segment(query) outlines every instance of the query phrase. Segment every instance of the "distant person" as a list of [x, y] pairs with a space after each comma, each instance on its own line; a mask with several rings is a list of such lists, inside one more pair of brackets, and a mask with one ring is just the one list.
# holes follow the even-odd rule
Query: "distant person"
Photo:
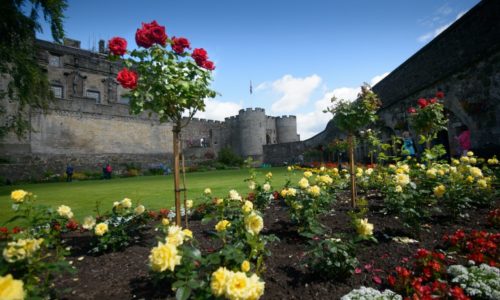
[[70, 164], [68, 164], [66, 168], [66, 174], [67, 176], [66, 181], [68, 182], [72, 182], [72, 178], [74, 171], [74, 169], [72, 165]]
[[108, 163], [103, 170], [104, 172], [104, 179], [111, 179], [112, 169], [111, 165]]
[[404, 131], [402, 137], [403, 135], [402, 155], [405, 156], [409, 156], [414, 157], [415, 155], [415, 149], [413, 141], [409, 132], [408, 131]]
[[460, 131], [461, 133], [455, 138], [458, 142], [461, 156], [466, 156], [471, 147], [470, 136], [470, 130], [464, 125], [460, 127]]

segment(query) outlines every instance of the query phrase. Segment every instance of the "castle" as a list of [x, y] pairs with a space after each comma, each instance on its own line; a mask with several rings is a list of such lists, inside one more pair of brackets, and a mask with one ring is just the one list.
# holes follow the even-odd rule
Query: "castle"
[[[103, 41], [99, 42], [99, 52], [94, 52], [81, 49], [78, 41], [66, 39], [62, 45], [40, 40], [36, 41], [38, 63], [46, 71], [55, 99], [46, 112], [32, 109], [26, 113], [34, 130], [20, 140], [12, 134], [0, 142], [0, 150], [2, 157], [7, 163], [0, 164], [0, 176], [12, 180], [43, 177], [51, 173], [61, 173], [70, 162], [77, 171], [99, 171], [100, 165], [110, 162], [118, 172], [126, 164], [140, 165], [144, 170], [153, 165], [164, 164], [169, 165], [172, 157], [172, 124], [159, 122], [154, 116], [150, 117], [146, 112], [139, 115], [129, 115], [128, 98], [123, 96], [126, 91], [114, 80], [121, 67], [120, 63], [108, 60]], [[187, 164], [216, 157], [221, 148], [228, 147], [243, 158], [250, 157], [262, 161], [263, 145], [298, 141], [296, 116], [271, 117], [266, 115], [263, 108], [240, 110], [238, 115], [226, 118], [223, 122], [193, 118], [181, 132], [181, 141]], [[0, 88], [6, 84], [0, 81]]]

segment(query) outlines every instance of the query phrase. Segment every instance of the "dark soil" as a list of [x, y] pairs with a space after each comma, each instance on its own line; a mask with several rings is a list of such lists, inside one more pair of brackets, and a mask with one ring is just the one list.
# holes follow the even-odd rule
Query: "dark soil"
[[[298, 235], [294, 226], [290, 223], [286, 208], [278, 203], [273, 203], [265, 213], [265, 225], [264, 234], [274, 234], [281, 240], [270, 246], [273, 255], [266, 262], [267, 270], [263, 277], [266, 283], [264, 299], [338, 299], [353, 289], [362, 285], [381, 288], [373, 281], [378, 277], [385, 281], [389, 272], [402, 261], [412, 256], [418, 248], [433, 249], [441, 244], [443, 235], [452, 233], [459, 229], [497, 231], [488, 227], [486, 217], [489, 209], [471, 209], [469, 218], [452, 222], [446, 217], [437, 215], [427, 224], [421, 224], [425, 229], [415, 244], [406, 244], [394, 242], [391, 237], [400, 236], [411, 236], [396, 217], [380, 213], [381, 202], [374, 194], [370, 201], [370, 211], [367, 216], [375, 228], [374, 234], [380, 243], [357, 243], [356, 256], [359, 261], [361, 272], [343, 280], [323, 280], [311, 273], [302, 265], [301, 260], [307, 248], [307, 240]], [[153, 230], [153, 223], [148, 231], [133, 245], [120, 252], [91, 256], [87, 254], [90, 237], [83, 233], [74, 233], [67, 236], [67, 244], [73, 247], [69, 259], [76, 268], [76, 273], [62, 278], [56, 283], [63, 299], [161, 299], [174, 298], [169, 286], [159, 289], [153, 287], [148, 272], [148, 258], [150, 249], [156, 245], [156, 236], [161, 235]], [[331, 233], [354, 233], [347, 212], [351, 209], [346, 201], [339, 201], [327, 216], [322, 217], [322, 222]], [[191, 221], [189, 226], [200, 243], [202, 251], [211, 252], [217, 247], [207, 233], [210, 227], [202, 225], [200, 221]]]

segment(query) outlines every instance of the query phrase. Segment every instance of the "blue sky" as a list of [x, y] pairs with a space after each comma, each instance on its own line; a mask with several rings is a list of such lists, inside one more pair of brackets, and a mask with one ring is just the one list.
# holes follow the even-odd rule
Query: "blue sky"
[[[375, 83], [403, 62], [476, 4], [479, 0], [382, 0], [378, 1], [366, 0], [337, 1], [317, 0], [262, 0], [248, 1], [226, 0], [201, 0], [179, 1], [165, 0], [131, 1], [123, 0], [119, 1], [69, 0], [69, 6], [66, 12], [65, 29], [67, 37], [81, 40], [82, 48], [89, 49], [96, 46], [99, 39], [109, 40], [113, 36], [125, 37], [131, 46], [135, 46], [134, 33], [141, 23], [155, 20], [166, 27], [168, 36], [183, 36], [189, 39], [193, 47], [201, 47], [207, 49], [210, 59], [216, 63], [213, 86], [221, 95], [207, 102], [207, 110], [197, 116], [219, 120], [237, 113], [239, 109], [249, 107], [263, 107], [269, 115], [297, 115], [299, 132], [302, 140], [322, 131], [331, 116], [322, 113], [333, 94], [341, 98], [352, 99], [356, 96], [359, 86], [364, 82]], [[45, 27], [39, 38], [51, 40], [49, 28]], [[253, 95], [249, 93], [250, 79], [253, 84]]]

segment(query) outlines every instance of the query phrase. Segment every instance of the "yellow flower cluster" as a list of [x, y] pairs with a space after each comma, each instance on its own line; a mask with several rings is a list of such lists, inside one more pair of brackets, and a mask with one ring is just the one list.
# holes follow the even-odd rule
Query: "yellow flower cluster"
[[478, 186], [482, 189], [487, 189], [488, 187], [488, 182], [484, 179], [479, 179], [477, 182]]
[[5, 300], [23, 300], [25, 297], [25, 292], [23, 288], [23, 281], [14, 279], [11, 274], [4, 276], [0, 276], [0, 299]]
[[401, 186], [405, 186], [410, 183], [410, 179], [409, 175], [405, 174], [396, 174], [395, 177], [396, 184]]
[[356, 170], [356, 172], [355, 176], [358, 177], [362, 177], [364, 173], [363, 169], [358, 167]]
[[296, 189], [292, 188], [286, 188], [284, 189], [283, 189], [280, 193], [283, 198], [290, 197], [295, 197], [296, 195]]
[[205, 188], [204, 193], [206, 195], [211, 195], [212, 192], [210, 188]]
[[244, 272], [233, 272], [223, 267], [219, 267], [211, 276], [211, 290], [214, 296], [219, 297], [223, 296], [231, 300], [258, 300], [264, 293], [265, 284], [256, 274], [252, 274], [249, 278]]
[[430, 178], [436, 178], [437, 174], [437, 170], [435, 168], [431, 168], [432, 169], [428, 169], [426, 172], [427, 177]]
[[373, 224], [369, 223], [368, 224], [368, 219], [364, 218], [366, 219], [360, 219], [356, 224], [356, 229], [358, 234], [365, 237], [374, 235], [373, 234], [373, 228], [374, 228]]
[[370, 176], [373, 172], [374, 171], [373, 168], [368, 168], [365, 172], [366, 175]]
[[303, 177], [298, 183], [298, 184], [301, 189], [305, 189], [309, 187], [309, 182], [307, 178]]
[[186, 207], [187, 209], [191, 209], [193, 206], [193, 200], [186, 200]]
[[96, 235], [98, 236], [102, 236], [106, 233], [107, 233], [109, 229], [108, 224], [104, 223], [100, 223], [96, 225], [94, 230]]
[[497, 158], [495, 157], [492, 158], [487, 160], [487, 163], [490, 165], [497, 165], [499, 162]]
[[321, 175], [320, 177], [319, 175], [317, 179], [320, 184], [331, 185], [333, 183], [333, 179], [328, 175]]
[[57, 210], [58, 214], [63, 217], [69, 219], [71, 219], [73, 216], [73, 211], [72, 213], [71, 208], [65, 205], [61, 205]]
[[231, 225], [230, 221], [226, 220], [220, 220], [215, 226], [216, 231], [219, 232], [225, 231], [227, 228], [231, 226]]
[[316, 197], [320, 196], [321, 192], [321, 188], [319, 186], [315, 185], [313, 186], [312, 186], [308, 188], [308, 192], [311, 196]]
[[44, 240], [42, 238], [38, 239], [20, 239], [16, 241], [9, 242], [3, 251], [3, 256], [6, 261], [10, 263], [14, 263], [14, 262], [22, 260], [31, 258], [39, 249]]
[[253, 180], [249, 180], [251, 181], [248, 181], [248, 187], [250, 190], [254, 190], [256, 186], [255, 182]]
[[263, 190], [266, 192], [269, 192], [271, 190], [271, 186], [270, 184], [266, 182], [263, 186]]
[[182, 257], [179, 255], [176, 245], [169, 243], [170, 242], [165, 243], [159, 242], [157, 247], [153, 248], [150, 253], [149, 258], [150, 265], [152, 270], [156, 272], [163, 272], [168, 269], [173, 272], [175, 268], [175, 266], [180, 265]]
[[254, 212], [252, 212], [252, 213], [246, 216], [244, 220], [246, 230], [253, 235], [256, 235], [260, 233], [260, 232], [263, 228], [263, 221], [262, 217], [258, 215]]
[[265, 177], [266, 177], [267, 180], [270, 180], [272, 178], [273, 174], [270, 172], [268, 172]]
[[132, 207], [132, 203], [131, 199], [127, 198], [124, 198], [123, 200], [119, 202], [117, 201], [114, 202], [113, 205], [116, 209], [128, 209]]
[[246, 200], [244, 203], [244, 205], [242, 207], [242, 211], [246, 214], [250, 213], [251, 211], [252, 213], [253, 207], [253, 203], [250, 201]]
[[477, 178], [481, 178], [483, 177], [483, 173], [482, 173], [481, 169], [480, 169], [476, 167], [470, 167], [469, 171], [471, 175]]
[[444, 197], [443, 196], [446, 191], [446, 189], [444, 185], [439, 185], [437, 186], [433, 189], [434, 195], [438, 198]]
[[312, 176], [313, 175], [311, 171], [305, 171], [303, 174], [305, 178], [308, 178]]
[[11, 192], [11, 199], [16, 203], [21, 203], [24, 201], [25, 197], [29, 195], [29, 193], [23, 190], [15, 190]]
[[83, 228], [87, 230], [89, 230], [93, 229], [96, 224], [96, 220], [91, 216], [86, 216], [88, 217], [85, 217], [83, 222], [82, 227]]
[[229, 193], [229, 198], [232, 200], [236, 200], [241, 201], [242, 199], [242, 198], [236, 190], [230, 190]]

